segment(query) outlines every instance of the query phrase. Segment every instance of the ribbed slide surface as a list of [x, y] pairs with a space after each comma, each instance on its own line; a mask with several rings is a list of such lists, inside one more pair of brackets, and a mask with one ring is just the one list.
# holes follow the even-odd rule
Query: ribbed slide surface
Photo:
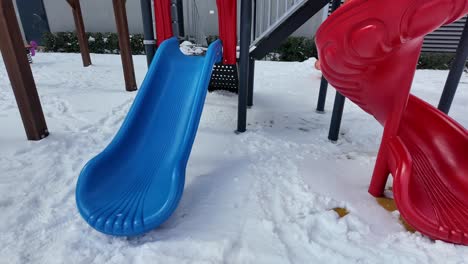
[[217, 41], [210, 45], [206, 57], [186, 56], [181, 53], [177, 39], [172, 38], [161, 44], [138, 94], [121, 128], [107, 148], [86, 164], [79, 177], [76, 192], [76, 202], [81, 215], [95, 229], [106, 234], [122, 236], [138, 235], [154, 229], [168, 219], [178, 205], [184, 186], [186, 166], [197, 130], [203, 107], [212, 70], [214, 64], [221, 61], [222, 51], [221, 41]]
[[333, 13], [322, 25], [318, 31], [316, 39], [320, 57], [322, 71], [327, 80], [341, 93], [377, 119], [385, 127], [369, 191], [373, 196], [383, 196], [389, 173], [393, 175], [393, 194], [397, 207], [405, 221], [418, 231], [432, 238], [458, 244], [468, 245], [468, 131], [454, 120], [424, 101], [410, 94], [411, 87], [425, 36], [444, 25], [449, 24], [468, 14], [468, 0], [395, 0], [391, 1], [377, 0], [353, 0]]

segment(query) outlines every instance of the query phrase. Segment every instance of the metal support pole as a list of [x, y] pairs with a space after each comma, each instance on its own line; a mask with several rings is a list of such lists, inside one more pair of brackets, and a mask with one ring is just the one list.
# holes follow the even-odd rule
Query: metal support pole
[[249, 59], [249, 75], [248, 94], [248, 100], [247, 105], [248, 107], [252, 107], [253, 105], [253, 101], [254, 83], [255, 65], [255, 59], [251, 57]]
[[[338, 92], [336, 92], [334, 104], [329, 132], [328, 139], [334, 142], [338, 140], [342, 119], [345, 101], [346, 98]], [[317, 107], [318, 112], [321, 106], [324, 112], [324, 108], [326, 97], [328, 82], [323, 76], [319, 94], [319, 101]], [[341, 0], [334, 0], [332, 3], [332, 13], [339, 8], [341, 4]]]
[[80, 0], [67, 0], [72, 9], [77, 36], [83, 63], [83, 66], [86, 67], [90, 66], [92, 64], [90, 56], [89, 48], [88, 39], [85, 32], [85, 28], [83, 20], [80, 2]]
[[152, 13], [151, 0], [140, 0], [142, 16], [144, 33], [144, 39], [145, 51], [147, 59], [147, 63], [149, 67], [151, 63], [155, 54], [156, 46], [156, 39], [155, 41], [153, 22]]
[[238, 121], [237, 132], [241, 133], [246, 131], [248, 91], [249, 81], [250, 48], [250, 43], [252, 27], [252, 4], [250, 0], [242, 0], [241, 2], [240, 45], [240, 56], [239, 60], [240, 68], [240, 75], [238, 101]]
[[252, 35], [251, 42], [255, 40], [257, 32], [256, 26], [257, 22], [257, 17], [256, 19], [257, 13], [257, 0], [253, 0], [252, 3], [253, 4], [252, 11], [253, 20], [252, 27]]
[[[253, 101], [254, 85], [255, 65], [255, 59], [251, 57], [249, 59], [249, 75], [248, 94], [247, 105], [249, 108], [253, 106]], [[255, 1], [252, 1], [252, 14], [253, 18], [252, 22], [252, 30], [251, 35], [254, 37], [251, 39], [251, 43], [255, 38], [256, 32], [256, 22], [257, 4], [257, 0], [253, 0]]]
[[319, 113], [323, 113], [325, 112], [324, 110], [327, 93], [328, 83], [328, 82], [322, 75], [320, 87], [319, 94], [316, 111]]
[[341, 123], [344, 107], [345, 101], [345, 97], [338, 92], [336, 92], [336, 93], [332, 115], [331, 123], [329, 132], [328, 139], [332, 141], [337, 141], [339, 136], [340, 129]]
[[185, 37], [184, 23], [183, 4], [183, 0], [172, 0], [172, 6], [174, 7], [172, 11], [172, 15], [174, 26], [174, 35], [182, 38]]
[[29, 63], [27, 58], [21, 33], [12, 0], [2, 0], [0, 3], [0, 48], [5, 66], [12, 86], [15, 97], [27, 136], [28, 140], [41, 140], [49, 135], [45, 119], [36, 87]]
[[[324, 110], [327, 93], [328, 83], [328, 81], [322, 76], [317, 105], [316, 111], [323, 114]], [[334, 0], [332, 3], [331, 11], [333, 12], [340, 7], [341, 3], [341, 0]]]
[[438, 109], [447, 114], [449, 112], [456, 92], [462, 75], [468, 58], [468, 17], [458, 46], [455, 59], [452, 65], [438, 106]]
[[128, 22], [126, 12], [126, 0], [113, 0], [114, 13], [117, 27], [119, 41], [119, 45], [123, 68], [125, 83], [127, 91], [137, 91], [137, 86], [135, 76], [133, 61], [130, 43], [129, 35]]

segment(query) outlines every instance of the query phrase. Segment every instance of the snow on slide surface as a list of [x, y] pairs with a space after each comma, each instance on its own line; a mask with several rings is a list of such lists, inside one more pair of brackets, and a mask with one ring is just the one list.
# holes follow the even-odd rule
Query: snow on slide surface
[[[326, 140], [335, 90], [329, 89], [325, 115], [314, 112], [321, 74], [313, 69], [314, 59], [301, 63], [289, 63], [260, 61], [256, 63], [256, 85], [254, 106], [248, 113], [248, 132], [236, 136], [237, 96], [221, 92], [208, 94], [197, 135], [187, 167], [184, 193], [176, 211], [161, 227], [142, 236], [130, 238], [108, 236], [96, 231], [84, 222], [76, 208], [74, 195], [77, 178], [85, 163], [104, 149], [114, 137], [126, 116], [136, 94], [125, 92], [120, 57], [115, 55], [92, 55], [94, 66], [82, 68], [80, 54], [50, 54], [38, 53], [32, 67], [51, 134], [47, 139], [39, 142], [27, 142], [3, 63], [0, 62], [0, 208], [0, 263], [165, 263], [439, 263], [468, 263], [468, 248], [430, 240], [420, 235], [406, 232], [398, 222], [398, 215], [389, 213], [377, 205], [367, 191], [382, 128], [376, 121], [350, 102], [346, 103], [340, 139], [336, 145]], [[417, 71], [412, 92], [434, 105], [438, 102], [448, 71]], [[450, 114], [463, 125], [468, 127], [468, 75], [464, 74]], [[137, 79], [141, 83], [147, 70], [145, 56], [134, 56]], [[341, 219], [330, 208], [346, 206], [351, 214]]]

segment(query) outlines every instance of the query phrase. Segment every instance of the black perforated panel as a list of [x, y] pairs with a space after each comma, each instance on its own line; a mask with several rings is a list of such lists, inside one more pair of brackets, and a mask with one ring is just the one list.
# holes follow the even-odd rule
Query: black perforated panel
[[212, 74], [211, 79], [209, 86], [209, 91], [220, 90], [225, 90], [238, 93], [238, 72], [237, 65], [233, 65], [215, 64]]

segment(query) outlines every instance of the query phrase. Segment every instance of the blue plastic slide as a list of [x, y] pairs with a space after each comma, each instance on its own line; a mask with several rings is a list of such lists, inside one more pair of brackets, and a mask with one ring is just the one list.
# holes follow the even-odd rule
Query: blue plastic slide
[[137, 96], [122, 126], [110, 144], [84, 167], [79, 177], [76, 192], [77, 206], [82, 217], [95, 229], [106, 234], [121, 236], [129, 236], [138, 235], [156, 228], [171, 216], [178, 204], [184, 188], [186, 166], [196, 134], [214, 64], [221, 61], [222, 53], [221, 41], [217, 41], [211, 44], [205, 56], [187, 56], [181, 53], [177, 39], [173, 38], [163, 42], [160, 46]]

